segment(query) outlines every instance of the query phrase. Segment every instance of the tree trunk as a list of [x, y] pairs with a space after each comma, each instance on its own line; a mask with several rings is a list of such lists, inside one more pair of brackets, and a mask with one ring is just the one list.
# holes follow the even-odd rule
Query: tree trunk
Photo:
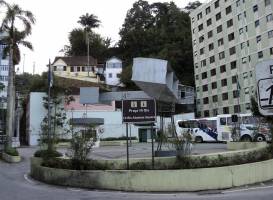
[[8, 82], [7, 97], [7, 110], [6, 127], [7, 143], [7, 147], [11, 147], [12, 145], [12, 138], [14, 134], [14, 129], [15, 103], [15, 95], [14, 78], [15, 70], [14, 72], [13, 57], [13, 50], [11, 47], [10, 51], [9, 60]]

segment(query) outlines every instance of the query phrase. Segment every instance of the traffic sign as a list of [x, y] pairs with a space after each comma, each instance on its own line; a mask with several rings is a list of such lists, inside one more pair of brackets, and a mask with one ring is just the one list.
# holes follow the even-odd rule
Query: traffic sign
[[123, 123], [130, 123], [149, 122], [155, 122], [156, 120], [156, 105], [155, 100], [149, 99], [143, 99], [139, 100], [123, 100], [122, 103], [122, 115]]
[[258, 102], [259, 108], [260, 113], [264, 115], [273, 115], [273, 60], [267, 60], [257, 64], [255, 68], [257, 85]]

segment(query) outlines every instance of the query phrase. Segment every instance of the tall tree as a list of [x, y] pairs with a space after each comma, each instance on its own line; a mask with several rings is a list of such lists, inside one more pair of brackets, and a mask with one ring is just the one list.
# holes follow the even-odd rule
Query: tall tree
[[[4, 6], [6, 9], [5, 15], [2, 21], [1, 25], [0, 32], [7, 34], [7, 36], [3, 38], [2, 42], [8, 46], [5, 49], [5, 53], [8, 53], [9, 57], [9, 76], [8, 83], [7, 114], [6, 133], [9, 139], [8, 146], [11, 146], [11, 138], [14, 134], [15, 102], [15, 89], [14, 85], [15, 73], [15, 65], [19, 64], [20, 58], [20, 54], [19, 45], [23, 45], [30, 49], [32, 49], [31, 43], [24, 40], [30, 33], [31, 35], [32, 26], [35, 22], [35, 18], [33, 14], [29, 11], [21, 9], [19, 5], [15, 4], [9, 4], [2, 0], [0, 0], [0, 6]], [[17, 26], [17, 21], [20, 21], [23, 25], [23, 29], [19, 30], [16, 26]]]
[[[192, 56], [192, 51], [191, 30], [190, 19], [188, 13], [178, 8], [173, 2], [167, 3], [155, 3], [150, 5], [147, 1], [139, 0], [133, 4], [133, 6], [127, 13], [123, 26], [119, 33], [121, 38], [119, 42], [119, 46], [122, 58], [125, 64], [125, 67], [131, 66], [132, 58], [140, 56], [145, 57], [151, 57], [165, 59], [169, 61], [179, 79], [183, 84], [192, 85], [194, 84], [194, 72]], [[130, 67], [123, 72], [129, 74]]]
[[199, 1], [195, 1], [193, 2], [189, 2], [187, 6], [185, 8], [186, 11], [190, 12], [194, 10], [201, 5], [203, 4]]
[[[86, 13], [85, 15], [80, 16], [80, 20], [77, 22], [80, 24], [84, 27], [85, 35], [86, 35], [87, 53], [87, 63], [89, 64], [90, 47], [89, 43], [90, 37], [90, 32], [92, 32], [92, 28], [96, 28], [100, 26], [100, 19], [99, 21], [96, 15]], [[89, 77], [90, 66], [88, 66], [88, 75]]]

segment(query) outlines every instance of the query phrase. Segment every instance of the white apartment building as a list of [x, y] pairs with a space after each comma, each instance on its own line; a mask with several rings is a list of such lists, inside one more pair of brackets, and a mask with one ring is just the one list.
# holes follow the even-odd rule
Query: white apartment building
[[[8, 57], [4, 58], [3, 55], [4, 47], [5, 49], [6, 45], [0, 43], [0, 82], [4, 84], [5, 88], [1, 91], [0, 92], [0, 109], [6, 109], [7, 103], [7, 96], [8, 78], [9, 60], [9, 58]], [[4, 36], [5, 35], [0, 33], [0, 38]]]
[[120, 82], [120, 76], [122, 72], [122, 61], [114, 56], [106, 61], [104, 74], [105, 76], [105, 84], [115, 86], [122, 84]]
[[256, 94], [256, 86], [254, 68], [257, 63], [269, 59], [273, 59], [273, 0], [213, 0], [202, 5], [190, 13], [192, 29], [192, 38], [195, 76], [196, 92], [197, 115], [203, 117], [214, 116], [218, 114], [231, 114], [240, 112], [245, 113], [250, 112], [250, 98]]

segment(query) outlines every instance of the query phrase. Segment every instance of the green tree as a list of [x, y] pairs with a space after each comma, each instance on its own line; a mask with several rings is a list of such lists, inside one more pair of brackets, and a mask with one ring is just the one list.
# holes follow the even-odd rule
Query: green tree
[[190, 18], [188, 13], [178, 8], [173, 2], [167, 3], [155, 3], [150, 5], [147, 1], [139, 0], [133, 4], [133, 6], [127, 13], [123, 26], [119, 33], [121, 38], [119, 42], [120, 56], [124, 61], [126, 67], [131, 65], [133, 57], [151, 57], [165, 59], [169, 61], [179, 79], [183, 84], [194, 85], [194, 72], [192, 54], [192, 46], [191, 29]]
[[[19, 45], [22, 45], [32, 50], [32, 46], [30, 42], [24, 40], [30, 33], [31, 35], [32, 26], [35, 22], [34, 15], [29, 11], [21, 9], [19, 5], [13, 4], [9, 4], [2, 0], [0, 0], [0, 6], [4, 6], [6, 8], [5, 15], [2, 21], [0, 31], [1, 32], [7, 35], [0, 41], [8, 46], [4, 49], [4, 53], [9, 55], [9, 65], [10, 63], [9, 71], [8, 90], [7, 121], [7, 130], [6, 128], [7, 135], [10, 139], [13, 135], [14, 129], [13, 125], [15, 113], [15, 90], [14, 86], [15, 70], [15, 65], [19, 64], [20, 58], [20, 52]], [[23, 29], [19, 30], [16, 26], [16, 21], [20, 21], [23, 25]], [[8, 147], [12, 146], [11, 145], [11, 141], [9, 138]]]

